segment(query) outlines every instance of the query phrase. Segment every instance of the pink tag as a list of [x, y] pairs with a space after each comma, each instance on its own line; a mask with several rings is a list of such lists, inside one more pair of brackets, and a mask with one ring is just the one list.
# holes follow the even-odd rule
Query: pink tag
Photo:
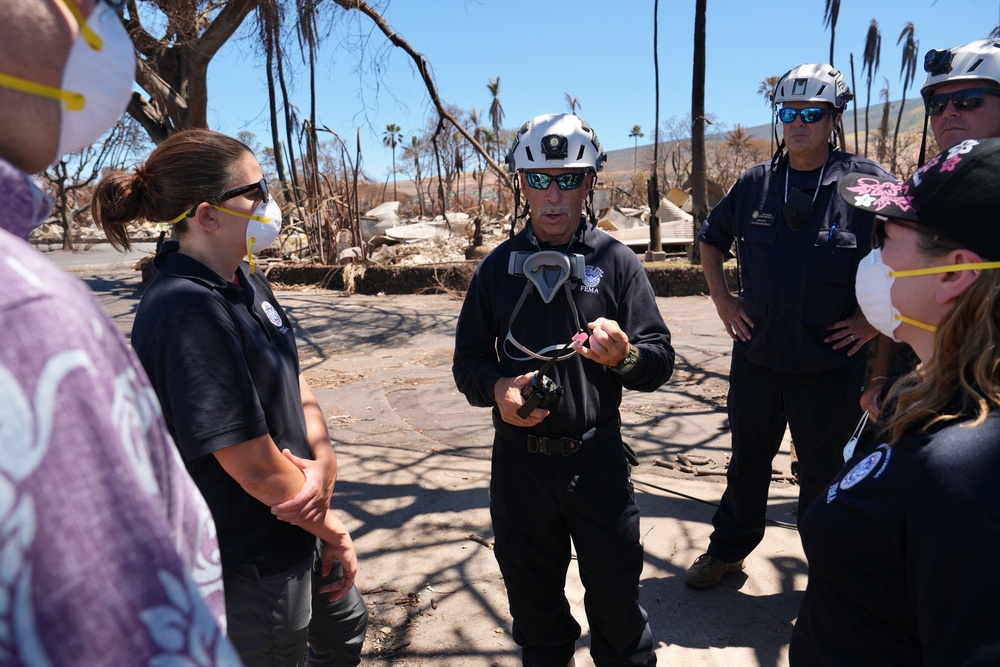
[[586, 342], [589, 337], [587, 333], [583, 332], [579, 332], [572, 337], [572, 340], [577, 343], [582, 344]]

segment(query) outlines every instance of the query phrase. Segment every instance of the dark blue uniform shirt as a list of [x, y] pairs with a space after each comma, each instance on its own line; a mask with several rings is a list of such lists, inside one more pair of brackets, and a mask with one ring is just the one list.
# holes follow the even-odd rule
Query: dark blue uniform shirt
[[809, 581], [791, 640], [789, 658], [792, 667], [839, 667], [885, 665], [941, 667], [1000, 664], [1000, 579], [991, 572], [1000, 550], [1000, 414], [991, 411], [984, 422], [972, 427], [971, 419], [933, 427], [928, 434], [910, 433], [891, 447], [884, 445], [851, 459], [825, 493], [812, 504], [801, 522], [801, 536], [809, 567]]
[[[885, 177], [891, 176], [877, 162], [840, 151], [832, 151], [823, 173], [822, 183], [813, 205], [813, 216], [800, 230], [792, 230], [784, 219], [786, 158], [774, 173], [769, 160], [751, 167], [737, 181], [725, 198], [714, 208], [698, 234], [698, 239], [726, 253], [737, 238], [745, 310], [755, 324], [749, 342], [735, 341], [735, 345], [752, 363], [786, 373], [815, 373], [847, 365], [856, 359], [822, 341], [830, 334], [827, 327], [852, 315], [857, 308], [854, 286], [857, 265], [870, 250], [870, 237], [874, 215], [849, 206], [837, 193], [837, 184], [846, 173], [859, 172]], [[793, 176], [792, 183], [812, 197], [819, 177], [819, 171]]]

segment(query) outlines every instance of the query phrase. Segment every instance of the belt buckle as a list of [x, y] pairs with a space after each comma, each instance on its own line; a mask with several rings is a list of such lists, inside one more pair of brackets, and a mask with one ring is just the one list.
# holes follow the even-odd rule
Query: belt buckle
[[549, 455], [553, 453], [553, 449], [549, 444], [555, 441], [547, 437], [530, 434], [526, 436], [526, 448], [529, 453], [536, 454]]

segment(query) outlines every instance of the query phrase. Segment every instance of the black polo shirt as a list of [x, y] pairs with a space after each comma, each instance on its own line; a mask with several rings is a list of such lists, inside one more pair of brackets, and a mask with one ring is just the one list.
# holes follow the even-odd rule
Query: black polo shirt
[[311, 459], [299, 387], [299, 364], [293, 330], [261, 271], [248, 276], [245, 262], [236, 271], [236, 283], [224, 280], [199, 261], [180, 253], [177, 242], [167, 242], [154, 260], [158, 273], [141, 300], [130, 338], [163, 407], [165, 420], [191, 474], [211, 508], [217, 526], [224, 573], [241, 564], [255, 564], [264, 575], [284, 570], [308, 557], [316, 541], [312, 535], [273, 516], [268, 506], [249, 495], [219, 464], [213, 452], [269, 433], [280, 449], [287, 448], [299, 457]]

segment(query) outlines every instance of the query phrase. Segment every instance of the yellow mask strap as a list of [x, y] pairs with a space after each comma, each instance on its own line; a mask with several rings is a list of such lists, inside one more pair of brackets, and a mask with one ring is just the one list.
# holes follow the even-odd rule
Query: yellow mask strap
[[85, 99], [83, 95], [38, 83], [10, 75], [0, 73], [0, 86], [43, 97], [63, 102], [68, 111], [79, 111], [83, 109], [85, 104]]
[[255, 241], [255, 237], [250, 237], [247, 242], [247, 255], [250, 273], [254, 273], [256, 264], [252, 252], [252, 246]]
[[192, 209], [187, 209], [173, 219], [168, 222], [173, 225], [178, 223], [187, 216], [191, 213]]
[[897, 271], [891, 271], [887, 274], [892, 278], [926, 275], [942, 273], [948, 273], [957, 271], [1000, 269], [1000, 262], [981, 262], [956, 265], [946, 265], [917, 269]]
[[[62, 0], [76, 19], [85, 40], [92, 49], [96, 51], [101, 51], [103, 46], [101, 38], [91, 29], [82, 13], [72, 0]], [[94, 11], [99, 10], [96, 6]]]
[[937, 333], [937, 326], [924, 323], [902, 315], [896, 314], [894, 319], [928, 331], [933, 333]]
[[253, 220], [265, 223], [269, 222], [269, 218], [262, 216], [257, 216], [244, 214], [224, 207], [212, 204], [213, 208], [244, 219]]

